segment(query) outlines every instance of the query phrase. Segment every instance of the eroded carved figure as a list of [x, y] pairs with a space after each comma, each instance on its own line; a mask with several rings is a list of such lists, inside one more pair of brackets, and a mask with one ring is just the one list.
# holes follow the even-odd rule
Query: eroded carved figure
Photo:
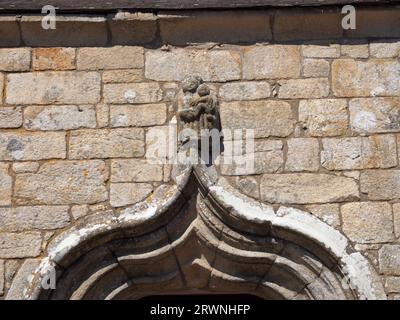
[[190, 128], [197, 131], [198, 135], [201, 134], [201, 130], [205, 130], [220, 129], [219, 124], [218, 105], [216, 96], [212, 94], [210, 89], [199, 76], [187, 76], [182, 82], [182, 88], [184, 96], [183, 108], [178, 113], [179, 118], [183, 129], [186, 128]]

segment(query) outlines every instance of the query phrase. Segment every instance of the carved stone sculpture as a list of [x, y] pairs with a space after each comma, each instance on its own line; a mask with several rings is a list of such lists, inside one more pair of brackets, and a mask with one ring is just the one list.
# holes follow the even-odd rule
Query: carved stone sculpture
[[[199, 76], [188, 76], [182, 81], [183, 99], [183, 108], [178, 113], [180, 121], [180, 130], [189, 129], [187, 128], [194, 130], [197, 134], [197, 138], [206, 133], [205, 131], [215, 129], [220, 129], [219, 123], [218, 104], [216, 96], [212, 94], [210, 89]], [[181, 141], [182, 145], [188, 142], [188, 139]]]

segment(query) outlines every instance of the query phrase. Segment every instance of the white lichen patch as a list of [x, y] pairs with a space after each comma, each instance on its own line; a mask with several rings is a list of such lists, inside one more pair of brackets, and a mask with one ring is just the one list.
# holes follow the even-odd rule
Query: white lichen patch
[[124, 100], [129, 103], [133, 103], [135, 100], [137, 96], [137, 93], [133, 90], [127, 90], [126, 92], [125, 90], [124, 96]]
[[348, 240], [338, 231], [309, 213], [307, 212], [292, 208], [284, 207], [280, 207], [277, 213], [277, 216], [274, 223], [280, 226], [294, 231], [316, 241], [334, 254], [336, 257], [340, 258], [345, 254], [348, 244]]
[[371, 131], [375, 128], [377, 124], [377, 120], [376, 115], [372, 112], [362, 111], [357, 113], [354, 119], [354, 122], [353, 126], [359, 130], [368, 131], [366, 132]]
[[150, 219], [156, 215], [157, 211], [157, 207], [153, 206], [148, 207], [142, 211], [137, 212], [136, 210], [129, 208], [125, 210], [123, 214], [118, 217], [119, 222], [134, 222], [132, 221], [139, 222], [144, 222]]
[[99, 233], [103, 230], [107, 230], [109, 225], [112, 221], [107, 221], [106, 223], [94, 224], [78, 230], [74, 230], [74, 231], [68, 234], [59, 242], [52, 248], [49, 248], [48, 256], [52, 261], [57, 261], [61, 258], [73, 248], [75, 247], [86, 239], [90, 237], [90, 235]]
[[348, 283], [351, 288], [357, 290], [360, 294], [359, 299], [375, 300], [378, 299], [387, 299], [381, 282], [377, 277], [367, 259], [359, 252], [356, 252], [351, 254], [345, 255], [342, 259], [343, 267], [343, 271], [348, 278]]

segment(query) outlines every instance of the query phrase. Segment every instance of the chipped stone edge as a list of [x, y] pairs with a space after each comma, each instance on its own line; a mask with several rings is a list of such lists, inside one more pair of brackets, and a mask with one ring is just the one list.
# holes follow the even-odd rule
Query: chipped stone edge
[[242, 195], [239, 191], [230, 186], [224, 178], [210, 179], [210, 171], [198, 166], [194, 168], [186, 167], [178, 169], [175, 177], [176, 185], [171, 186], [161, 185], [163, 197], [154, 198], [150, 201], [144, 201], [132, 207], [125, 209], [120, 216], [111, 216], [99, 223], [89, 223], [80, 228], [72, 227], [54, 239], [48, 246], [47, 255], [41, 259], [28, 259], [22, 266], [16, 276], [6, 297], [7, 300], [24, 299], [31, 300], [38, 299], [41, 291], [40, 285], [42, 277], [74, 248], [79, 244], [93, 237], [118, 229], [145, 223], [156, 220], [172, 206], [182, 194], [182, 191], [189, 182], [193, 169], [198, 180], [213, 198], [230, 214], [245, 222], [254, 224], [269, 223], [273, 226], [285, 229], [300, 235], [318, 244], [338, 260], [344, 274], [348, 279], [352, 287], [357, 293], [359, 299], [378, 300], [383, 300], [387, 299], [382, 283], [375, 270], [367, 259], [360, 253], [354, 251], [346, 237], [332, 227], [307, 212], [293, 208], [281, 206], [276, 213], [271, 206], [266, 205]]

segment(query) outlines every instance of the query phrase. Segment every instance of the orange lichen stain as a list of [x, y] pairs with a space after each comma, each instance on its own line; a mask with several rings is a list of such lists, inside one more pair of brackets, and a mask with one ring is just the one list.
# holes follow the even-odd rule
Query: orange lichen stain
[[33, 50], [33, 70], [70, 70], [75, 69], [75, 49], [71, 48], [39, 48]]
[[84, 169], [82, 172], [84, 177], [87, 177], [89, 173], [89, 170], [88, 169]]

